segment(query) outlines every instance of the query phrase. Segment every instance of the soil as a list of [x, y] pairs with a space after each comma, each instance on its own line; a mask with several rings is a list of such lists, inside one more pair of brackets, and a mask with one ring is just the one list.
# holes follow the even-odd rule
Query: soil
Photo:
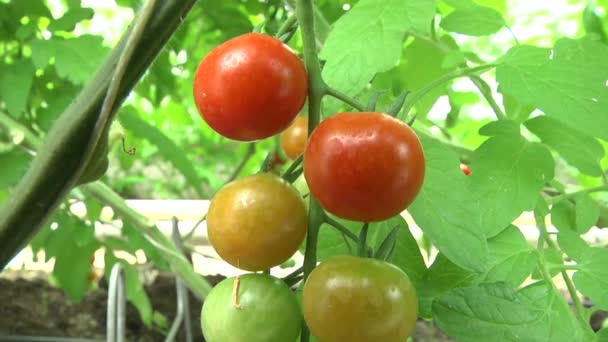
[[[98, 285], [78, 304], [74, 303], [59, 289], [49, 284], [47, 274], [33, 271], [5, 271], [0, 278], [0, 341], [6, 341], [5, 336], [20, 336], [41, 337], [93, 339], [104, 341], [106, 332], [107, 284], [103, 278], [99, 280]], [[145, 288], [150, 298], [153, 308], [164, 315], [170, 323], [174, 318], [176, 310], [176, 295], [174, 279], [170, 274], [158, 274]], [[139, 342], [148, 341], [164, 341], [165, 336], [157, 329], [147, 327], [141, 320], [134, 306], [127, 303], [126, 332], [127, 341]], [[443, 342], [454, 341], [428, 322], [418, 321], [413, 341], [423, 341]], [[202, 304], [195, 296], [190, 296], [190, 315], [192, 324], [194, 341], [205, 341], [200, 328], [200, 309]], [[213, 286], [225, 278], [220, 275], [205, 277]], [[183, 327], [179, 333], [177, 341], [185, 341]]]

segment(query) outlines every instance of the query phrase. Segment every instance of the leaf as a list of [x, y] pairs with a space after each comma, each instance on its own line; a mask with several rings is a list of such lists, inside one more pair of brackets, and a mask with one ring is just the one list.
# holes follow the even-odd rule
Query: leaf
[[585, 241], [577, 234], [573, 230], [569, 229], [560, 229], [557, 237], [558, 243], [563, 251], [571, 258], [579, 263], [584, 257], [584, 255], [587, 251], [589, 247]]
[[62, 17], [54, 20], [48, 25], [48, 30], [53, 31], [73, 31], [78, 23], [84, 20], [89, 20], [93, 18], [94, 14], [94, 10], [90, 8], [76, 7], [78, 8], [73, 8], [64, 13]]
[[602, 169], [600, 165], [600, 161], [604, 156], [605, 152], [603, 146], [598, 140], [563, 123], [557, 120], [547, 116], [540, 116], [529, 120], [524, 123], [527, 129], [540, 138], [542, 142], [556, 151], [570, 164], [575, 167], [581, 172], [591, 176], [598, 177], [602, 175]]
[[507, 118], [514, 120], [520, 123], [529, 118], [536, 108], [534, 106], [526, 105], [521, 104], [519, 101], [509, 94], [503, 92], [499, 85], [498, 90], [502, 96], [502, 101], [505, 111]]
[[401, 53], [403, 36], [407, 30], [429, 32], [430, 24], [435, 12], [436, 0], [389, 0], [385, 1], [361, 0], [335, 22], [333, 30], [329, 34], [320, 54], [320, 58], [326, 61], [323, 71], [323, 78], [331, 86], [347, 94], [356, 94], [366, 86], [376, 73], [386, 71], [395, 66]]
[[440, 21], [440, 27], [448, 31], [473, 36], [483, 36], [492, 34], [498, 32], [501, 28], [505, 26], [505, 21], [501, 13], [493, 8], [475, 5], [457, 8]]
[[476, 197], [479, 206], [477, 214], [481, 217], [482, 224], [488, 237], [495, 236], [516, 219], [524, 211], [534, 209], [540, 192], [548, 181], [554, 177], [554, 162], [550, 153], [544, 145], [528, 141], [513, 129], [514, 123], [503, 120], [482, 128], [481, 132], [496, 134], [483, 143], [475, 152], [469, 168], [474, 172], [467, 178], [469, 189]]
[[599, 309], [608, 310], [608, 291], [605, 290], [608, 288], [608, 263], [608, 249], [597, 247], [589, 247], [586, 251], [581, 254], [581, 258], [578, 260], [578, 268], [573, 277], [573, 280], [578, 290], [584, 295], [590, 298]]
[[498, 235], [488, 240], [489, 255], [488, 270], [483, 277], [485, 282], [504, 282], [509, 286], [514, 288], [522, 284], [525, 279], [531, 274], [535, 267], [537, 260], [535, 251], [528, 243], [521, 231], [516, 227], [511, 225]]
[[144, 236], [140, 230], [134, 228], [129, 222], [123, 221], [122, 233], [126, 238], [130, 245], [134, 254], [138, 250], [142, 250], [145, 254], [147, 258], [154, 262], [156, 266], [163, 270], [168, 270], [169, 266], [166, 260], [162, 256], [159, 252], [157, 248]]
[[[481, 272], [485, 271], [488, 254], [488, 249], [484, 230], [479, 219], [478, 209], [480, 205], [477, 199], [472, 198], [466, 186], [466, 178], [460, 170], [458, 156], [453, 152], [448, 150], [437, 141], [421, 133], [420, 136], [426, 160], [426, 172], [423, 186], [416, 199], [408, 209], [417, 224], [434, 245], [451, 261], [459, 266], [468, 270]], [[449, 208], [449, 210], [443, 210], [439, 208]]]
[[604, 114], [608, 104], [608, 89], [606, 85], [608, 70], [605, 66], [605, 61], [608, 57], [608, 46], [589, 39], [576, 40], [563, 38], [556, 42], [553, 50], [537, 47], [522, 45], [511, 48], [504, 57], [503, 62], [497, 67], [496, 78], [504, 92], [510, 94], [523, 104], [532, 105], [540, 109], [548, 115], [575, 129], [585, 132], [593, 136], [608, 140], [608, 116]]
[[568, 200], [563, 200], [553, 205], [551, 212], [552, 223], [560, 230], [572, 230], [579, 234], [584, 234], [589, 231], [590, 228], [593, 227], [599, 218], [600, 214], [600, 209], [599, 204], [595, 201], [587, 194], [580, 194], [575, 197], [575, 202], [573, 203]]
[[473, 287], [455, 289], [437, 299], [433, 304], [433, 316], [439, 327], [451, 337], [463, 342], [472, 341], [518, 341], [524, 339], [531, 342], [540, 341], [581, 341], [584, 334], [582, 327], [578, 324], [561, 295], [552, 291], [544, 284], [530, 286], [518, 293], [514, 291], [503, 283], [488, 283]]
[[[542, 251], [544, 258], [547, 263], [557, 264], [559, 265], [563, 264], [563, 252], [555, 247], [547, 247]], [[543, 279], [543, 275], [540, 269], [540, 266], [537, 266], [532, 274], [532, 279]], [[560, 273], [560, 269], [555, 267], [549, 267], [548, 271], [551, 277], [553, 277], [559, 273]]]
[[193, 162], [189, 160], [179, 146], [160, 130], [156, 127], [151, 125], [140, 118], [133, 107], [126, 107], [118, 113], [118, 119], [122, 126], [137, 136], [145, 139], [156, 146], [161, 154], [167, 161], [171, 162], [173, 166], [183, 174], [186, 179], [187, 183], [191, 186], [202, 196], [201, 180], [196, 170], [193, 165]]
[[21, 149], [16, 149], [1, 153], [0, 154], [0, 171], [0, 190], [14, 186], [21, 178], [29, 166], [32, 157]]
[[82, 35], [77, 37], [68, 39], [63, 39], [56, 37], [49, 40], [34, 40], [31, 42], [32, 52], [32, 56], [35, 67], [43, 70], [49, 63], [52, 56], [55, 60], [55, 68], [59, 76], [70, 81], [75, 84], [82, 84], [86, 82], [97, 69], [108, 53], [108, 48], [102, 45], [104, 39], [100, 36], [86, 35]]
[[20, 117], [26, 109], [28, 99], [32, 86], [35, 70], [30, 59], [24, 59], [13, 64], [3, 65], [0, 64], [0, 73], [3, 77], [0, 77], [0, 99], [4, 102], [9, 113], [14, 117]]

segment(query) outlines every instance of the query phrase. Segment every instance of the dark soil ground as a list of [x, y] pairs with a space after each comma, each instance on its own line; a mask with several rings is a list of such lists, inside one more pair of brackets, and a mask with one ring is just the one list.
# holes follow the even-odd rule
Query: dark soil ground
[[[97, 288], [93, 290], [78, 304], [73, 303], [61, 290], [47, 283], [47, 274], [36, 272], [24, 272], [5, 271], [0, 278], [0, 341], [8, 341], [7, 336], [30, 336], [30, 341], [37, 337], [52, 337], [67, 341], [71, 338], [105, 340], [106, 332], [107, 283], [101, 278]], [[145, 288], [151, 300], [153, 308], [163, 314], [171, 323], [174, 318], [176, 310], [176, 295], [174, 279], [170, 275], [160, 274]], [[126, 329], [127, 341], [140, 342], [164, 341], [164, 335], [156, 329], [146, 327], [135, 308], [129, 302], [127, 306]], [[416, 330], [415, 341], [428, 341], [439, 342], [452, 341], [435, 328], [425, 322], [419, 321]], [[204, 341], [200, 326], [200, 311], [202, 303], [193, 296], [190, 296], [190, 313], [195, 341]], [[224, 279], [222, 275], [206, 277], [213, 285]], [[177, 341], [184, 341], [183, 327], [178, 336]], [[29, 339], [19, 339], [24, 342]]]

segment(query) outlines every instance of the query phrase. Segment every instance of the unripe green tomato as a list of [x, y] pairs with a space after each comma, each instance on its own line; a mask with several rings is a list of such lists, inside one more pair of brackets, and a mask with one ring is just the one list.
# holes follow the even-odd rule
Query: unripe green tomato
[[201, 315], [201, 325], [206, 342], [246, 342], [295, 341], [299, 335], [301, 330], [302, 317], [301, 310], [295, 295], [283, 281], [266, 274], [246, 274], [239, 277], [238, 292], [234, 295], [236, 277], [228, 278], [216, 285], [204, 300]]

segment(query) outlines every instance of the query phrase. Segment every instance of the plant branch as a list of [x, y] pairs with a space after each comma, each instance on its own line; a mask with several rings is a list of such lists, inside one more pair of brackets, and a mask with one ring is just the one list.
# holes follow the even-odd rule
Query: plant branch
[[349, 105], [357, 110], [361, 112], [363, 112], [366, 110], [364, 105], [360, 103], [353, 98], [339, 91], [338, 90], [328, 86], [326, 86], [325, 89], [325, 94], [333, 97]]
[[477, 75], [472, 75], [468, 77], [478, 89], [486, 101], [490, 106], [493, 110], [498, 120], [503, 120], [507, 118], [507, 117], [493, 97], [491, 90], [487, 82]]
[[497, 64], [490, 63], [470, 68], [459, 69], [444, 75], [433, 81], [417, 91], [410, 94], [406, 100], [403, 110], [400, 114], [400, 118], [402, 119], [408, 116], [411, 110], [417, 102], [430, 92], [434, 90], [438, 87], [454, 79], [462, 77], [467, 77], [477, 73], [486, 71], [497, 66]]
[[570, 199], [577, 196], [577, 195], [586, 194], [597, 192], [599, 192], [608, 191], [608, 184], [604, 185], [603, 185], [595, 187], [583, 189], [581, 190], [566, 194], [562, 194], [548, 199], [547, 202], [550, 204], [554, 204], [566, 199]]
[[358, 236], [339, 222], [328, 215], [325, 215], [325, 222], [336, 229], [340, 232], [345, 236], [354, 242], [358, 242], [359, 240]]

